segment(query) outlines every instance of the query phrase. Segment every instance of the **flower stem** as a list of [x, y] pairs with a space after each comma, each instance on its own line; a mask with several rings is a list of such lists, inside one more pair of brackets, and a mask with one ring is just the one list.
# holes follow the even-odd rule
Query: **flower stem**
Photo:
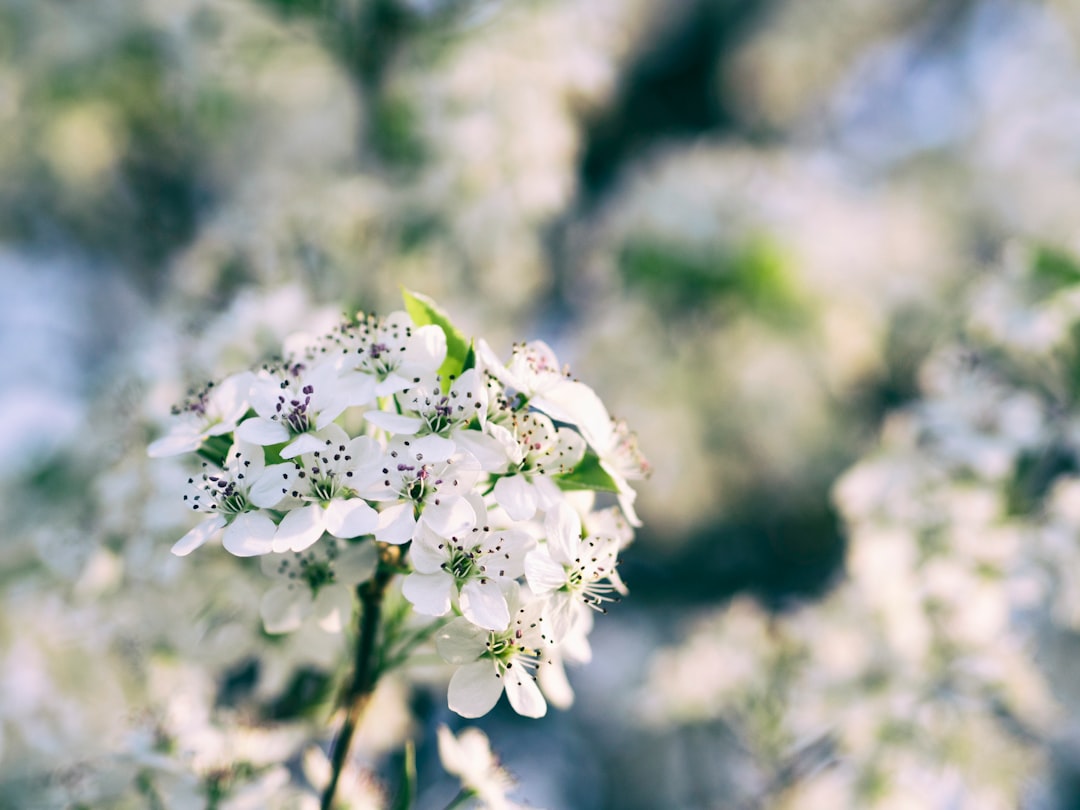
[[462, 807], [477, 795], [474, 790], [463, 788], [461, 790], [447, 806], [444, 810], [455, 810]]
[[[372, 579], [357, 586], [357, 592], [361, 607], [359, 619], [359, 629], [352, 680], [344, 697], [345, 716], [333, 745], [330, 780], [322, 796], [320, 810], [330, 810], [341, 773], [346, 763], [353, 736], [376, 686], [381, 671], [376, 642], [381, 621], [382, 605], [387, 587], [396, 572], [392, 565], [381, 565]], [[398, 552], [397, 547], [390, 547], [387, 551]]]

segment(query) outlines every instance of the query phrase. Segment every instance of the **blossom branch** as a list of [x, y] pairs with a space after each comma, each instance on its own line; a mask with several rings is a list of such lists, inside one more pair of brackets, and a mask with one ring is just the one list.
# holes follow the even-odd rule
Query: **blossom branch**
[[352, 680], [345, 695], [346, 714], [340, 730], [334, 742], [331, 763], [331, 775], [321, 800], [321, 810], [330, 810], [341, 773], [346, 763], [353, 736], [376, 686], [381, 669], [376, 652], [376, 642], [381, 621], [383, 600], [389, 583], [396, 572], [396, 563], [401, 554], [398, 547], [390, 546], [383, 550], [383, 563], [372, 579], [357, 586], [357, 593], [360, 601], [359, 632]]

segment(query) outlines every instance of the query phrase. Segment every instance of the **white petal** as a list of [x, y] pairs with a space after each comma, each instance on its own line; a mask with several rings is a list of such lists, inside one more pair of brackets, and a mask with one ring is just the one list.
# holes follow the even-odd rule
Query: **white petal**
[[482, 556], [480, 563], [486, 566], [488, 571], [497, 571], [501, 578], [516, 579], [524, 574], [524, 561], [526, 553], [537, 546], [536, 540], [524, 531], [518, 530], [505, 530], [491, 533], [481, 544]]
[[363, 415], [367, 421], [395, 435], [414, 435], [420, 430], [424, 423], [420, 418], [406, 416], [385, 411], [369, 411]]
[[526, 578], [532, 591], [539, 595], [555, 590], [566, 584], [567, 580], [566, 570], [562, 564], [553, 560], [547, 549], [542, 548], [531, 551], [526, 555], [524, 565]]
[[373, 532], [378, 522], [378, 514], [365, 500], [358, 498], [348, 499], [333, 499], [325, 508], [325, 522], [326, 530], [334, 536], [343, 539], [359, 537]]
[[618, 500], [624, 514], [629, 524], [634, 527], [641, 527], [643, 524], [636, 512], [634, 505], [636, 498], [636, 492], [628, 488], [627, 490], [621, 491], [618, 496]]
[[354, 585], [367, 580], [375, 573], [378, 563], [378, 550], [374, 542], [366, 541], [359, 543], [346, 543], [334, 563], [335, 576], [338, 582]]
[[310, 589], [306, 584], [281, 583], [273, 587], [263, 596], [260, 606], [260, 612], [266, 632], [274, 634], [290, 632], [299, 628], [304, 620], [312, 611], [313, 601]]
[[426, 464], [432, 464], [448, 460], [453, 456], [457, 448], [451, 440], [435, 435], [429, 435], [410, 441], [409, 451], [419, 460]]
[[574, 693], [566, 674], [566, 669], [561, 660], [557, 659], [546, 662], [539, 667], [537, 673], [538, 680], [543, 693], [549, 702], [561, 709], [568, 709], [574, 702]]
[[188, 532], [172, 546], [171, 553], [177, 556], [185, 556], [204, 544], [218, 531], [227, 524], [225, 518], [219, 515], [214, 515], [204, 520]]
[[225, 424], [232, 426], [248, 411], [250, 395], [256, 379], [254, 374], [250, 372], [241, 372], [228, 377], [213, 389], [211, 400], [216, 411]]
[[413, 505], [411, 501], [392, 505], [378, 514], [378, 521], [374, 532], [377, 541], [395, 544], [401, 544], [411, 540], [416, 530], [416, 522], [413, 512]]
[[451, 537], [460, 535], [472, 528], [476, 520], [476, 515], [471, 505], [464, 497], [453, 497], [445, 499], [440, 499], [439, 503], [427, 503], [421, 515], [422, 522], [428, 526], [438, 535], [445, 537]]
[[532, 481], [537, 500], [538, 507], [546, 512], [564, 502], [565, 496], [552, 479], [544, 475], [538, 475]]
[[451, 664], [462, 664], [475, 661], [486, 651], [490, 633], [474, 625], [464, 618], [456, 618], [437, 633], [435, 641], [438, 654]]
[[268, 515], [260, 511], [245, 513], [238, 516], [226, 527], [223, 537], [223, 544], [226, 550], [235, 555], [243, 557], [269, 554], [273, 549], [276, 526]]
[[544, 615], [548, 622], [550, 636], [559, 644], [572, 631], [579, 616], [578, 609], [582, 603], [570, 593], [557, 591], [549, 595], [546, 609]]
[[260, 416], [266, 418], [268, 422], [270, 417], [275, 415], [279, 397], [281, 393], [281, 379], [264, 371], [256, 379], [252, 385], [250, 393], [250, 403], [252, 407]]
[[447, 351], [447, 344], [445, 332], [440, 326], [429, 324], [414, 330], [406, 345], [404, 365], [410, 368], [417, 367], [426, 371], [434, 371], [441, 366], [446, 357]]
[[310, 433], [305, 433], [299, 435], [283, 448], [280, 454], [283, 459], [294, 458], [299, 455], [312, 452], [323, 449], [325, 445], [325, 440], [317, 436]]
[[509, 624], [510, 617], [505, 597], [496, 580], [488, 579], [483, 582], [476, 580], [469, 580], [462, 589], [459, 600], [461, 610], [465, 617], [478, 626], [495, 631], [505, 630]]
[[605, 406], [593, 390], [584, 383], [564, 378], [560, 382], [544, 391], [543, 395], [530, 400], [530, 404], [545, 412], [554, 419], [578, 426], [583, 434], [595, 448], [601, 451], [610, 444], [609, 435], [612, 431], [612, 421]]
[[292, 489], [298, 471], [295, 465], [289, 462], [267, 466], [263, 472], [250, 486], [248, 493], [248, 500], [253, 504], [261, 508], [272, 508], [278, 505]]
[[510, 516], [514, 520], [528, 520], [534, 516], [537, 506], [537, 497], [533, 487], [522, 474], [501, 478], [496, 482], [493, 493], [496, 500]]
[[478, 461], [483, 471], [488, 472], [504, 472], [510, 459], [504, 444], [492, 435], [476, 430], [463, 429], [454, 431], [451, 438], [459, 449], [466, 451]]
[[396, 373], [390, 373], [382, 380], [376, 383], [375, 390], [376, 397], [384, 397], [404, 390], [412, 385], [412, 380]]
[[254, 417], [241, 422], [236, 429], [235, 435], [237, 439], [259, 445], [266, 446], [278, 444], [287, 441], [290, 435], [288, 430], [278, 422], [262, 417]]
[[202, 442], [202, 437], [198, 432], [189, 429], [181, 431], [174, 431], [150, 443], [147, 449], [148, 456], [152, 458], [159, 458], [171, 456], [187, 452], [192, 452], [198, 449]]
[[349, 406], [361, 406], [372, 402], [375, 397], [376, 380], [370, 375], [358, 372], [349, 372], [344, 374], [339, 378], [338, 383], [340, 393]]
[[580, 517], [576, 511], [565, 502], [561, 502], [546, 513], [544, 524], [550, 556], [558, 562], [569, 564], [580, 556], [581, 538], [582, 527]]
[[319, 590], [314, 602], [313, 613], [319, 627], [327, 632], [338, 633], [348, 624], [352, 615], [353, 601], [351, 590], [343, 585], [336, 584], [325, 586]]
[[442, 616], [449, 612], [451, 605], [451, 592], [454, 582], [452, 576], [445, 572], [430, 573], [432, 574], [410, 573], [402, 582], [402, 593], [414, 606], [419, 613], [431, 616]]
[[503, 684], [496, 674], [494, 662], [485, 660], [460, 667], [451, 678], [448, 690], [448, 705], [451, 710], [466, 718], [475, 718], [485, 715], [496, 705], [503, 690]]
[[321, 538], [325, 528], [324, 511], [320, 505], [311, 504], [291, 511], [285, 515], [278, 527], [273, 543], [273, 550], [277, 552], [294, 551], [301, 551], [309, 547]]
[[415, 570], [424, 574], [430, 574], [441, 570], [443, 565], [449, 560], [449, 550], [447, 541], [435, 534], [425, 527], [421, 526], [416, 533], [409, 554]]
[[547, 704], [533, 677], [526, 668], [518, 662], [506, 670], [502, 678], [508, 699], [513, 709], [519, 714], [527, 717], [536, 718], [544, 716], [547, 711]]

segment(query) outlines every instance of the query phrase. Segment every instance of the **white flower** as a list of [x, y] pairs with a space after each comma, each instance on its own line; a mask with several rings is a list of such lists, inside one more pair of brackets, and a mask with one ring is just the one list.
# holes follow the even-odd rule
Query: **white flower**
[[511, 459], [507, 474], [496, 481], [493, 493], [496, 500], [514, 520], [527, 520], [532, 518], [538, 508], [548, 510], [562, 501], [562, 495], [557, 485], [548, 476], [569, 472], [582, 460], [585, 447], [581, 436], [569, 428], [556, 428], [549, 418], [540, 413], [524, 413], [513, 416], [512, 431], [492, 425], [492, 433], [503, 442]]
[[[386, 396], [405, 389], [418, 377], [433, 373], [442, 365], [447, 353], [446, 337], [441, 327], [435, 325], [415, 326], [406, 312], [400, 311], [381, 319], [371, 315], [360, 315], [355, 323], [346, 324], [330, 338], [338, 347], [340, 354], [334, 363], [341, 373], [341, 379], [356, 393], [355, 400], [368, 388], [376, 396]], [[366, 400], [349, 404], [365, 404]]]
[[448, 537], [472, 527], [476, 519], [475, 512], [464, 497], [476, 482], [480, 472], [479, 464], [467, 453], [456, 452], [454, 443], [441, 437], [431, 435], [413, 439], [395, 439], [381, 460], [369, 465], [358, 477], [357, 491], [363, 497], [373, 501], [394, 502], [379, 513], [375, 536], [379, 541], [399, 544], [414, 539], [418, 523], [426, 525], [439, 536]]
[[368, 436], [349, 439], [346, 433], [336, 425], [331, 425], [317, 435], [324, 441], [321, 448], [301, 456], [302, 466], [296, 466], [288, 496], [304, 505], [291, 509], [281, 520], [274, 538], [273, 551], [301, 551], [315, 543], [325, 532], [342, 539], [354, 538], [375, 531], [379, 514], [364, 500], [358, 497], [352, 487], [356, 469], [381, 456], [381, 449]]
[[508, 772], [503, 769], [492, 752], [486, 735], [477, 728], [465, 728], [456, 737], [444, 724], [438, 728], [438, 747], [440, 759], [445, 770], [459, 778], [462, 785], [462, 792], [477, 799], [487, 810], [514, 810], [520, 806], [508, 800], [505, 795], [515, 787], [515, 782]]
[[280, 453], [282, 458], [289, 458], [321, 448], [323, 441], [312, 434], [332, 423], [350, 404], [349, 387], [338, 379], [336, 371], [330, 363], [324, 363], [311, 367], [302, 363], [298, 363], [278, 372], [263, 371], [252, 385], [251, 404], [258, 416], [242, 421], [236, 429], [236, 438], [264, 446], [285, 444]]
[[[405, 578], [402, 587], [403, 594], [422, 614], [441, 616], [449, 612], [453, 601], [457, 601], [464, 616], [475, 625], [491, 630], [505, 630], [511, 618], [502, 586], [522, 576], [525, 552], [532, 540], [526, 533], [515, 530], [493, 531], [488, 525], [471, 527], [457, 536], [443, 538], [426, 529], [419, 530], [410, 549], [410, 557], [416, 570]], [[486, 518], [482, 501], [478, 506]]]
[[377, 568], [378, 555], [375, 543], [369, 540], [358, 543], [351, 543], [335, 539], [330, 539], [306, 551], [266, 555], [261, 560], [263, 572], [279, 580], [263, 597], [260, 611], [267, 633], [285, 633], [298, 629], [309, 616], [314, 618], [319, 627], [328, 632], [340, 632], [352, 614], [354, 586], [370, 578]]
[[493, 708], [504, 690], [512, 707], [521, 715], [535, 718], [547, 714], [546, 702], [536, 682], [535, 672], [551, 642], [547, 633], [540, 600], [532, 600], [521, 603], [522, 594], [515, 585], [508, 592], [508, 602], [513, 618], [509, 627], [502, 631], [492, 631], [478, 627], [463, 617], [452, 621], [436, 635], [436, 646], [439, 653], [448, 663], [461, 665], [451, 678], [448, 693], [449, 708], [464, 717], [473, 718], [484, 715]]
[[551, 619], [556, 640], [560, 640], [572, 628], [575, 617], [574, 603], [581, 603], [602, 611], [604, 603], [613, 600], [612, 592], [617, 590], [616, 585], [609, 581], [614, 574], [617, 561], [618, 541], [615, 537], [599, 535], [583, 539], [580, 518], [569, 505], [560, 504], [545, 517], [546, 543], [527, 553], [525, 560], [525, 574], [530, 587], [538, 596], [549, 594], [552, 604]]
[[149, 457], [164, 457], [197, 450], [209, 437], [231, 433], [247, 411], [250, 392], [255, 378], [251, 372], [243, 372], [229, 377], [216, 385], [212, 383], [181, 406], [173, 409], [174, 423], [168, 434], [151, 443], [147, 450]]
[[440, 375], [428, 374], [411, 381], [398, 397], [402, 407], [402, 414], [380, 411], [371, 412], [365, 415], [372, 423], [398, 435], [432, 434], [448, 437], [453, 431], [466, 427], [473, 418], [486, 419], [487, 401], [487, 391], [475, 369], [469, 369], [453, 381], [444, 381]]
[[539, 340], [513, 345], [510, 362], [504, 366], [487, 343], [483, 339], [476, 341], [477, 356], [483, 368], [505, 386], [529, 401], [538, 396], [543, 397], [547, 392], [567, 379], [567, 373], [560, 370], [556, 355], [547, 344]]
[[636, 493], [628, 482], [647, 478], [651, 471], [649, 463], [639, 449], [636, 434], [630, 431], [625, 421], [613, 419], [600, 399], [590, 387], [577, 381], [565, 380], [552, 386], [542, 399], [534, 400], [529, 404], [542, 410], [554, 419], [576, 426], [597, 456], [603, 469], [612, 479], [616, 485], [620, 505], [631, 525], [640, 527], [641, 523], [634, 508]]
[[223, 528], [223, 544], [227, 551], [238, 556], [252, 556], [271, 552], [276, 527], [269, 514], [262, 510], [272, 508], [282, 500], [281, 481], [292, 474], [293, 464], [279, 464], [266, 468], [261, 447], [238, 442], [229, 451], [224, 469], [219, 471], [204, 471], [200, 479], [188, 478], [194, 491], [184, 496], [184, 500], [194, 511], [207, 515], [206, 519], [173, 545], [172, 554], [185, 556], [219, 534]]
[[[438, 375], [430, 374], [417, 378], [396, 398], [401, 406], [401, 414], [384, 411], [369, 411], [365, 415], [368, 421], [396, 435], [438, 435], [452, 440], [457, 447], [473, 455], [485, 470], [496, 471], [505, 468], [507, 456], [501, 443], [482, 431], [488, 415], [488, 389], [475, 369], [468, 369], [452, 382], [445, 381]], [[481, 429], [469, 429], [474, 419]]]

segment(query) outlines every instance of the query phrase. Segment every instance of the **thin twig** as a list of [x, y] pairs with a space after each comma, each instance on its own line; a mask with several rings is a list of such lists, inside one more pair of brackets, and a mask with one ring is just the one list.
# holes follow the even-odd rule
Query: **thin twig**
[[358, 586], [357, 591], [360, 602], [359, 632], [354, 663], [353, 677], [345, 696], [346, 711], [344, 720], [333, 745], [330, 780], [324, 791], [321, 802], [321, 810], [331, 810], [338, 782], [345, 765], [353, 736], [377, 683], [381, 669], [376, 650], [376, 642], [381, 621], [382, 604], [387, 587], [396, 572], [391, 566], [381, 566], [372, 579]]

